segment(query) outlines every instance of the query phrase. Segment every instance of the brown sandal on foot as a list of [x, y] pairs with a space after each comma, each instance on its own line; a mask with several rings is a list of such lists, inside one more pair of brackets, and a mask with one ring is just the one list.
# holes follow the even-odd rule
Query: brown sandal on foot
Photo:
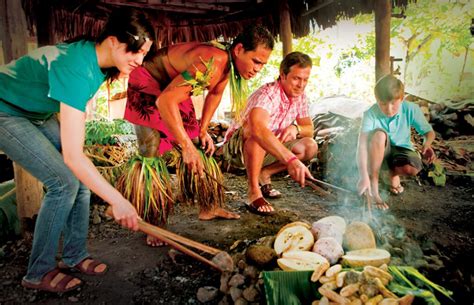
[[[72, 267], [67, 266], [62, 260], [58, 264], [58, 268], [64, 270], [69, 270], [82, 273], [88, 275], [101, 275], [105, 274], [108, 270], [108, 266], [105, 264], [101, 262], [95, 260], [90, 257], [86, 258], [76, 265]], [[97, 266], [101, 265], [102, 264], [106, 266], [104, 270], [100, 272], [96, 271], [95, 270]]]
[[[42, 279], [41, 282], [37, 284], [31, 283], [25, 280], [22, 280], [21, 285], [26, 288], [30, 289], [34, 289], [51, 292], [58, 293], [62, 293], [74, 290], [78, 288], [82, 285], [82, 280], [77, 284], [70, 287], [67, 287], [70, 282], [75, 279], [78, 280], [78, 278], [66, 274], [61, 272], [60, 269], [57, 268], [47, 273]], [[57, 278], [63, 276], [56, 282]], [[55, 283], [55, 285], [52, 284]]]
[[281, 193], [281, 192], [277, 190], [272, 187], [272, 184], [268, 183], [270, 184], [265, 184], [261, 186], [261, 190], [262, 194], [265, 198], [274, 199], [280, 198], [282, 194]]
[[258, 209], [265, 206], [267, 206], [272, 207], [270, 203], [266, 201], [263, 197], [260, 197], [250, 203], [246, 203], [246, 206], [249, 211], [256, 214], [264, 216], [267, 216], [275, 214], [275, 211], [262, 211]]

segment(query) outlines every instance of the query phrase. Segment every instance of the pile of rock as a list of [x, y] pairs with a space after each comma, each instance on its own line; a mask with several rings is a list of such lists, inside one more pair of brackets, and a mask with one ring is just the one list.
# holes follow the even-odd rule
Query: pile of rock
[[264, 294], [263, 280], [260, 276], [260, 271], [264, 269], [272, 268], [271, 264], [274, 264], [277, 256], [271, 245], [272, 245], [275, 237], [264, 237], [255, 244], [249, 246], [241, 252], [234, 255], [233, 260], [237, 263], [233, 272], [223, 272], [220, 279], [220, 288], [209, 286], [198, 288], [197, 299], [201, 302], [206, 303], [220, 298], [219, 305], [234, 304], [242, 305], [251, 304], [258, 304], [265, 299]]

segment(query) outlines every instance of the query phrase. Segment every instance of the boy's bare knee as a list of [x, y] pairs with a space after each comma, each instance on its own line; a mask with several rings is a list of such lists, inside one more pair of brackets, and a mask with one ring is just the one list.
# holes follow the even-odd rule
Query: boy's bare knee
[[304, 158], [305, 160], [309, 160], [313, 158], [317, 153], [318, 149], [318, 146], [315, 140], [311, 138], [307, 137], [309, 138], [304, 138], [304, 143], [305, 151]]
[[397, 171], [396, 171], [399, 175], [410, 176], [416, 176], [419, 172], [420, 171], [416, 168], [408, 164], [406, 165], [399, 167]]
[[405, 167], [405, 172], [406, 170], [407, 175], [414, 176], [416, 176], [419, 172], [420, 170], [410, 165], [405, 165], [407, 166], [403, 166]]

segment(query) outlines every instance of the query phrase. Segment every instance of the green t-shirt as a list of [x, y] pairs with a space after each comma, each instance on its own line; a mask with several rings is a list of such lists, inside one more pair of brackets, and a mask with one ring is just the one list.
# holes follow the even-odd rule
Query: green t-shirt
[[417, 132], [421, 135], [424, 135], [433, 129], [424, 116], [419, 106], [411, 102], [403, 101], [401, 104], [398, 112], [395, 116], [391, 117], [386, 116], [379, 108], [378, 104], [375, 104], [364, 113], [361, 126], [361, 132], [368, 133], [376, 129], [382, 129], [387, 132], [390, 141], [392, 145], [414, 150], [411, 140], [411, 127], [414, 127]]
[[18, 59], [0, 68], [0, 111], [13, 115], [25, 117], [32, 119], [44, 119], [59, 111], [60, 102], [64, 103], [81, 111], [85, 111], [87, 102], [93, 97], [105, 79], [105, 75], [99, 67], [94, 42], [81, 40], [73, 43], [41, 47]]

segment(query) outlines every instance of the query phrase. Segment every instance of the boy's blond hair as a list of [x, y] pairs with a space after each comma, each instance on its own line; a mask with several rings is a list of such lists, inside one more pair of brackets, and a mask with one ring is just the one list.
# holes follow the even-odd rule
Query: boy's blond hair
[[398, 99], [403, 98], [404, 94], [404, 84], [398, 79], [394, 75], [389, 74], [380, 78], [377, 82], [375, 86], [374, 93], [378, 101], [385, 104]]

